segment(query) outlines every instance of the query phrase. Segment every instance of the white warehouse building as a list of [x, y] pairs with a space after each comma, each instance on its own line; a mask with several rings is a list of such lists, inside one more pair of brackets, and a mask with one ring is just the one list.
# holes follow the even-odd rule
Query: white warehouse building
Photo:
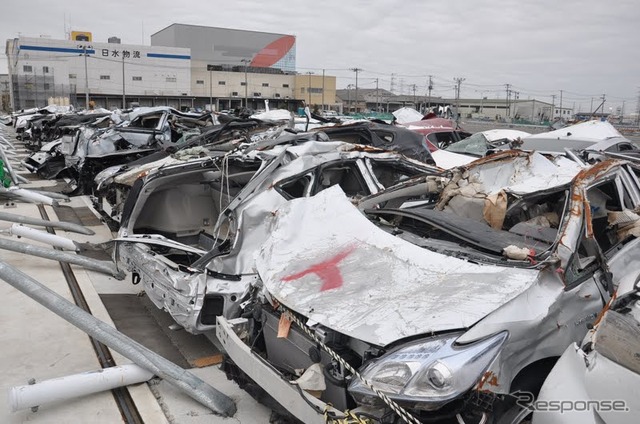
[[84, 108], [87, 91], [90, 104], [107, 108], [123, 107], [123, 93], [127, 106], [134, 102], [142, 106], [167, 105], [179, 108], [192, 106], [193, 100], [190, 96], [191, 86], [190, 48], [136, 45], [69, 40], [55, 40], [46, 38], [21, 37], [7, 40], [6, 47], [10, 84], [12, 110], [44, 106], [50, 102], [61, 103], [67, 102]]

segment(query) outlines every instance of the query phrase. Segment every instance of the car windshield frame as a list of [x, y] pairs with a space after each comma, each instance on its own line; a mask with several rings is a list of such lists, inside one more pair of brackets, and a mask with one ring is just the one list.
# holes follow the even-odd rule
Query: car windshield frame
[[476, 156], [481, 157], [485, 155], [490, 146], [489, 140], [481, 133], [476, 133], [467, 138], [451, 144], [442, 150], [445, 150], [454, 153]]

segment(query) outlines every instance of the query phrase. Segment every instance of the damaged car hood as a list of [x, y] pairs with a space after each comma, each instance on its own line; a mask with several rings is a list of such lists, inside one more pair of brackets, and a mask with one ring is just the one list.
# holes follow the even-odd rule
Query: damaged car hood
[[406, 337], [469, 327], [531, 287], [536, 282], [537, 270], [476, 264], [421, 248], [379, 229], [353, 206], [337, 185], [310, 198], [294, 200], [278, 209], [273, 220], [270, 236], [256, 256], [256, 266], [268, 294], [287, 307], [306, 316], [311, 323], [318, 323], [354, 338], [383, 347]]

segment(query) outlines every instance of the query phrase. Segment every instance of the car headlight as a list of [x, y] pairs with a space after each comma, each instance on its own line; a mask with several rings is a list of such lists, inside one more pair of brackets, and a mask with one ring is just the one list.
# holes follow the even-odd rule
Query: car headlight
[[[366, 364], [360, 372], [363, 378], [370, 382], [377, 389], [397, 401], [414, 404], [421, 409], [435, 409], [465, 393], [476, 384], [497, 355], [508, 336], [508, 332], [503, 332], [471, 344], [463, 345], [455, 345], [458, 334], [418, 341], [400, 347]], [[349, 387], [349, 392], [359, 403], [376, 405], [380, 402], [374, 392], [364, 385], [362, 381], [354, 378]]]

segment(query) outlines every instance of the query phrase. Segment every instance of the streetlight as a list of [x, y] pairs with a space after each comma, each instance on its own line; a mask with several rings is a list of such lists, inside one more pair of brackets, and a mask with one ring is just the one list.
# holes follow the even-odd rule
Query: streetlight
[[83, 46], [83, 54], [84, 58], [85, 78], [85, 109], [89, 111], [89, 92], [88, 75], [88, 71], [87, 58], [88, 54], [87, 51], [86, 46]]
[[242, 59], [241, 62], [244, 63], [245, 89], [245, 108], [248, 108], [248, 94], [247, 73], [247, 68], [249, 62], [251, 62], [247, 59]]
[[213, 107], [212, 88], [212, 74], [214, 69], [214, 65], [208, 64], [207, 67], [207, 71], [209, 71], [210, 79], [210, 85], [209, 83], [210, 89], [210, 104], [209, 102], [210, 108], [209, 107], [210, 112], [213, 112]]
[[324, 113], [325, 109], [325, 99], [324, 95], [325, 91], [325, 69], [323, 69], [322, 76], [322, 110]]
[[311, 103], [311, 75], [314, 75], [314, 72], [309, 71], [305, 73], [308, 75], [308, 85], [307, 89], [308, 95], [308, 105], [312, 104]]
[[483, 107], [484, 91], [475, 90], [476, 93], [479, 92], [481, 93], [481, 101], [480, 110], [480, 114], [483, 114]]

